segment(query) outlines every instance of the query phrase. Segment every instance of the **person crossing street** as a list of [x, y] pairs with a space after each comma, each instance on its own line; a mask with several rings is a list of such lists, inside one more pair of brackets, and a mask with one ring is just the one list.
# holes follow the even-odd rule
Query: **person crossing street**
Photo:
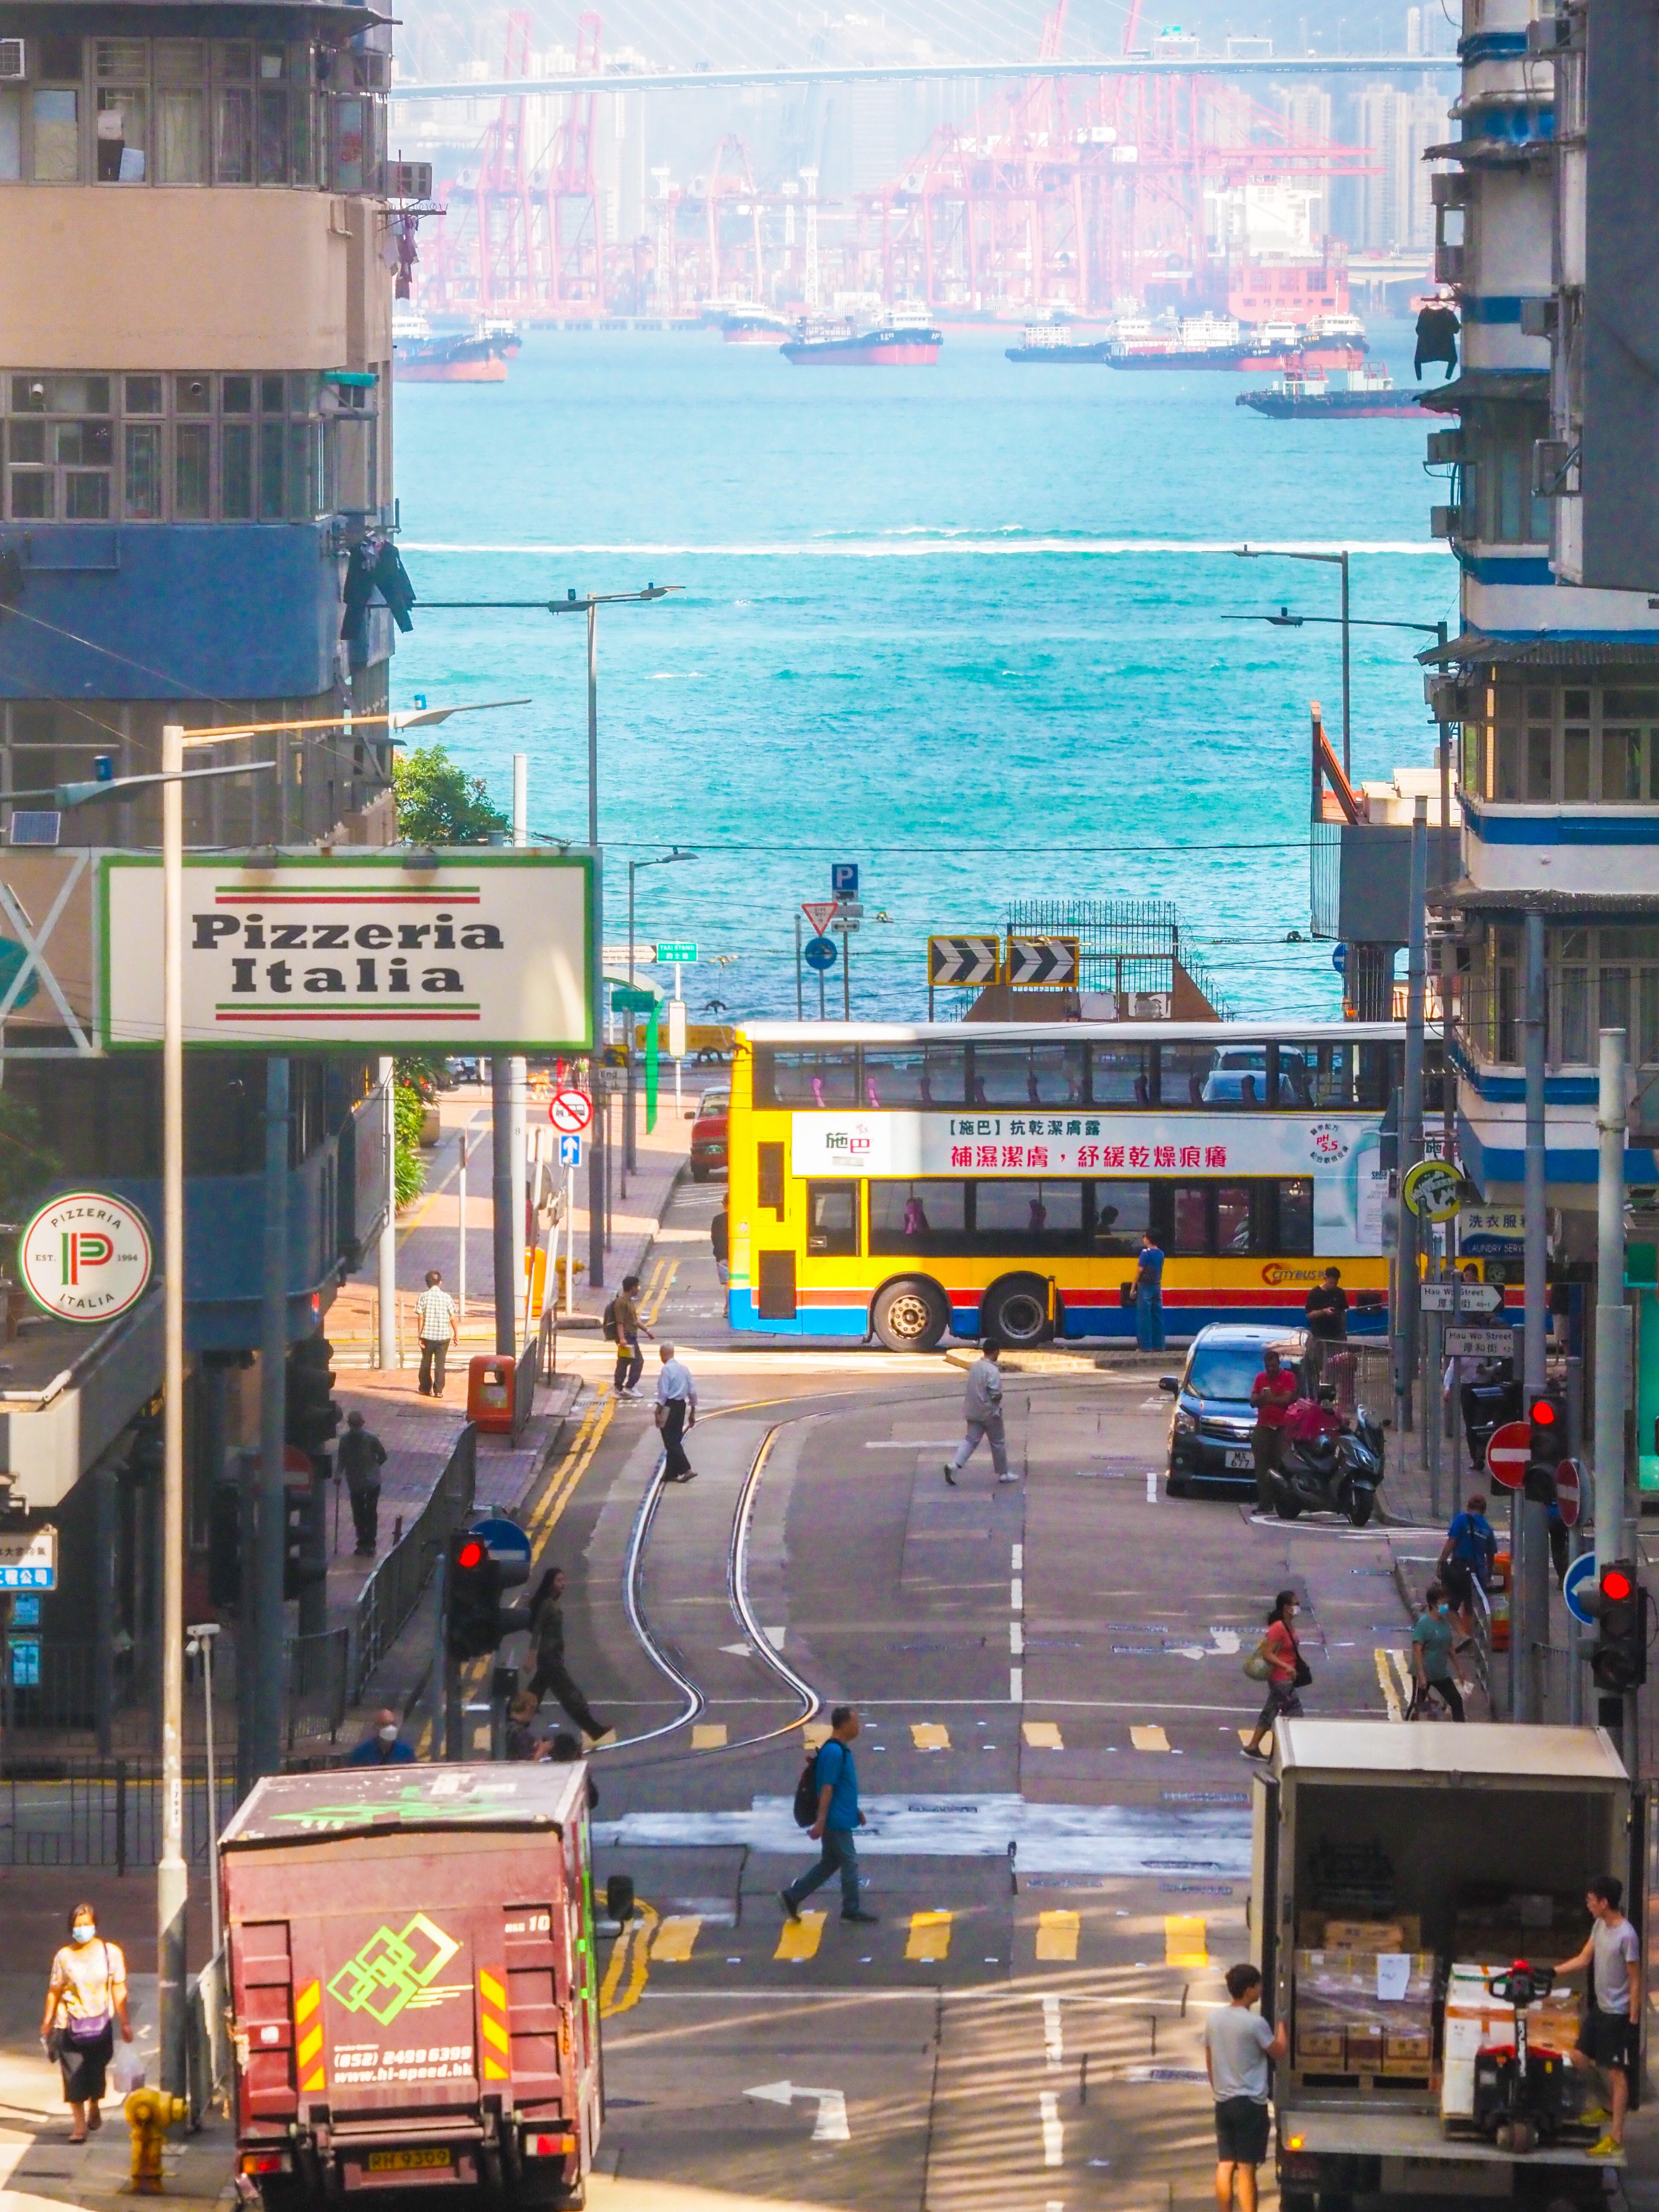
[[874, 1923], [880, 1916], [860, 1908], [855, 1831], [865, 1820], [859, 1805], [857, 1773], [851, 1747], [860, 1732], [860, 1717], [854, 1707], [842, 1705], [832, 1710], [830, 1734], [817, 1749], [812, 1776], [818, 1791], [817, 1817], [807, 1833], [823, 1847], [818, 1860], [778, 1895], [787, 1918], [798, 1922], [804, 1899], [839, 1873], [843, 1921]]
[[658, 1382], [655, 1421], [662, 1437], [666, 1459], [664, 1480], [684, 1483], [696, 1479], [683, 1443], [685, 1436], [696, 1425], [697, 1404], [696, 1383], [688, 1367], [675, 1356], [675, 1345], [665, 1341], [659, 1346], [660, 1365]]
[[1018, 1480], [1008, 1467], [1003, 1409], [1003, 1379], [999, 1363], [1000, 1348], [994, 1338], [982, 1341], [980, 1356], [968, 1370], [963, 1402], [965, 1435], [952, 1461], [944, 1463], [945, 1482], [952, 1486], [982, 1439], [988, 1443], [998, 1482], [1012, 1483]]

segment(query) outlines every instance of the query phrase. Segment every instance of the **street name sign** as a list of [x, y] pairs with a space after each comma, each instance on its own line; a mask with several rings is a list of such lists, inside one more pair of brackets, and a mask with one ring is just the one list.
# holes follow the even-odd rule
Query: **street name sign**
[[50, 1525], [29, 1530], [0, 1532], [0, 1590], [50, 1590], [57, 1589], [57, 1528]]
[[1492, 1480], [1503, 1487], [1513, 1490], [1521, 1488], [1530, 1456], [1530, 1427], [1525, 1420], [1503, 1424], [1492, 1432], [1486, 1455], [1487, 1470]]
[[592, 1100], [587, 1095], [574, 1088], [565, 1088], [556, 1091], [548, 1107], [549, 1120], [556, 1130], [564, 1134], [578, 1134], [590, 1125], [592, 1115]]
[[698, 947], [695, 942], [659, 943], [655, 945], [655, 960], [659, 964], [696, 964], [698, 958]]
[[928, 981], [930, 988], [981, 987], [996, 983], [1000, 973], [1000, 939], [995, 935], [933, 935], [927, 940]]
[[1474, 1316], [1491, 1314], [1501, 1309], [1505, 1299], [1502, 1285], [1480, 1282], [1425, 1281], [1419, 1287], [1419, 1303], [1423, 1312], [1460, 1313]]
[[127, 1311], [143, 1296], [154, 1272], [154, 1251], [149, 1228], [142, 1216], [121, 1198], [97, 1191], [78, 1190], [60, 1195], [35, 1213], [19, 1239], [20, 1267], [25, 1285], [39, 1304], [53, 1316], [77, 1323], [100, 1325]]
[[[439, 853], [391, 848], [356, 853], [189, 854], [184, 860], [183, 1000], [185, 1045], [214, 1049], [345, 1047], [376, 1053], [406, 1046], [472, 1053], [586, 1052], [593, 1044], [592, 872], [588, 856], [525, 848], [452, 848]], [[97, 856], [100, 955], [96, 994], [99, 1042], [109, 1050], [159, 1049], [162, 1026], [162, 871], [157, 855], [116, 851]]]
[[1514, 1357], [1516, 1332], [1507, 1327], [1449, 1327], [1445, 1333], [1444, 1352], [1447, 1358], [1468, 1358], [1487, 1359], [1506, 1359]]
[[1417, 1162], [1407, 1173], [1401, 1186], [1401, 1200], [1413, 1213], [1438, 1223], [1451, 1218], [1456, 1212], [1464, 1184], [1457, 1171], [1441, 1160], [1425, 1159]]
[[821, 937], [837, 910], [837, 901], [802, 902], [801, 910], [817, 938]]
[[1010, 935], [1007, 943], [1007, 982], [1014, 988], [1066, 989], [1077, 988], [1080, 964], [1080, 939], [1063, 937], [1026, 937]]

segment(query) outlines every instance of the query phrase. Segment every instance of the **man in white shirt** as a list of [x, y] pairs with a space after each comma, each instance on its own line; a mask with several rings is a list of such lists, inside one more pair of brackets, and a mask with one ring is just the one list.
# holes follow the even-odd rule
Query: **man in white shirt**
[[1003, 1380], [999, 1365], [1000, 1346], [994, 1339], [988, 1338], [982, 1342], [981, 1354], [968, 1370], [963, 1404], [965, 1434], [953, 1460], [944, 1464], [945, 1479], [952, 1487], [981, 1439], [988, 1440], [998, 1482], [1012, 1483], [1018, 1480], [1008, 1468], [1002, 1405]]
[[1243, 1962], [1230, 1967], [1224, 1979], [1230, 2003], [1209, 2012], [1204, 2032], [1206, 2070], [1214, 2099], [1218, 2153], [1215, 2188], [1218, 2212], [1231, 2212], [1236, 2192], [1238, 2212], [1257, 2212], [1256, 2167], [1267, 2155], [1269, 2139], [1269, 2061], [1283, 2061], [1289, 2049], [1284, 2024], [1271, 2027], [1252, 2009], [1261, 1991], [1261, 1974], [1252, 1963]]
[[659, 1346], [659, 1367], [655, 1416], [656, 1424], [662, 1435], [666, 1458], [665, 1480], [684, 1482], [696, 1480], [696, 1471], [691, 1468], [682, 1441], [686, 1431], [695, 1426], [696, 1417], [696, 1389], [690, 1370], [675, 1357], [675, 1346], [665, 1341]]
[[416, 1300], [417, 1327], [421, 1346], [418, 1386], [420, 1394], [441, 1397], [445, 1386], [445, 1367], [450, 1347], [459, 1338], [458, 1310], [454, 1300], [442, 1289], [441, 1272], [434, 1268], [426, 1272], [424, 1290]]
[[1577, 2048], [1570, 2055], [1575, 2066], [1599, 2071], [1609, 2082], [1611, 2110], [1608, 2129], [1591, 2148], [1591, 2156], [1611, 2157], [1621, 2148], [1630, 2092], [1630, 2070], [1636, 2059], [1642, 2000], [1643, 1974], [1640, 1940], [1621, 1910], [1623, 1886], [1618, 1876], [1602, 1875], [1589, 1883], [1585, 1903], [1594, 1922], [1589, 1938], [1581, 1951], [1557, 1968], [1557, 1981], [1583, 1968], [1589, 1968], [1585, 2008]]

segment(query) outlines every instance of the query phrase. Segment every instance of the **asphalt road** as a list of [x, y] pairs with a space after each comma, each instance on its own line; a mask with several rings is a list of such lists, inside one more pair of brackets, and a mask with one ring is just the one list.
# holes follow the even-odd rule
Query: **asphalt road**
[[[630, 1875], [642, 1912], [606, 1949], [607, 2171], [627, 2181], [860, 2207], [1155, 2207], [1212, 2203], [1213, 2141], [1199, 2035], [1227, 1965], [1247, 1954], [1249, 1763], [1239, 1749], [1260, 1699], [1241, 1669], [1276, 1589], [1298, 1589], [1313, 1713], [1386, 1714], [1409, 1635], [1384, 1531], [1257, 1523], [1244, 1502], [1168, 1499], [1161, 1480], [1169, 1403], [1142, 1363], [1095, 1374], [1009, 1376], [1006, 1429], [1018, 1483], [998, 1488], [983, 1450], [953, 1491], [940, 1470], [959, 1433], [963, 1375], [942, 1358], [901, 1358], [860, 1347], [763, 1348], [726, 1330], [705, 1232], [719, 1194], [686, 1188], [677, 1197], [646, 1279], [658, 1338], [674, 1337], [697, 1376], [702, 1412], [690, 1443], [698, 1481], [653, 1496], [659, 1452], [648, 1407], [603, 1401], [589, 1424], [547, 1553], [568, 1565], [570, 1665], [620, 1741], [596, 1756], [598, 1876]], [[802, 1697], [759, 1644], [813, 1697], [859, 1707], [863, 1899], [879, 1924], [843, 1925], [832, 1886], [788, 1929], [775, 1894], [814, 1855], [788, 1809], [802, 1755]], [[599, 1346], [579, 1356], [599, 1383], [607, 1365]], [[742, 1574], [732, 1553], [747, 1508]]]

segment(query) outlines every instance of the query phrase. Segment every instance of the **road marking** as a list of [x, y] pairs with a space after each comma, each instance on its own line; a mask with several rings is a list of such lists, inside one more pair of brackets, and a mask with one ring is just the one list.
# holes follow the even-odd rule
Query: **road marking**
[[[1237, 1730], [1240, 1744], [1247, 1746], [1255, 1741], [1256, 1733], [1255, 1727], [1241, 1727]], [[1270, 1759], [1273, 1745], [1273, 1731], [1269, 1729], [1262, 1737], [1260, 1747]]]
[[803, 1910], [797, 1920], [784, 1921], [774, 1956], [775, 1960], [802, 1961], [812, 1959], [817, 1954], [828, 1914], [820, 1910]]
[[1160, 1724], [1132, 1725], [1130, 1731], [1133, 1746], [1137, 1750], [1153, 1753], [1169, 1753], [1170, 1749], [1165, 1731]]
[[1165, 1964], [1171, 1966], [1201, 1968], [1209, 1966], [1206, 1920], [1196, 1916], [1167, 1915], [1164, 1921]]
[[1023, 1569], [1023, 1543], [1016, 1543], [1011, 1547], [1011, 1569], [1018, 1572]]
[[[600, 2018], [610, 2018], [636, 2005], [646, 1986], [648, 1972], [648, 1947], [651, 1936], [658, 1924], [658, 1916], [650, 1905], [636, 1902], [635, 1917], [624, 1926], [613, 1948], [600, 1991]], [[621, 1988], [624, 1967], [629, 1969], [628, 1985]]]
[[[1080, 1915], [1073, 1910], [1043, 1911], [1039, 1916], [1036, 1943], [1036, 1958], [1040, 1960], [1073, 1962], [1076, 1960], [1080, 1931]], [[1044, 2006], [1054, 2006], [1053, 2045], [1058, 2045], [1058, 1999], [1044, 1998]], [[1058, 2058], [1051, 2055], [1049, 2063], [1058, 2063]]]
[[1395, 1670], [1400, 1680], [1402, 1697], [1408, 1708], [1415, 1692], [1416, 1685], [1410, 1656], [1404, 1650], [1395, 1649], [1391, 1653]]
[[1158, 1474], [1156, 1470], [1149, 1469], [1146, 1473], [1146, 1502], [1156, 1504], [1158, 1498]]
[[783, 1626], [763, 1626], [763, 1632], [768, 1643], [775, 1651], [782, 1650], [787, 1633], [787, 1627]]
[[1404, 1715], [1394, 1681], [1390, 1664], [1390, 1654], [1386, 1648], [1376, 1648], [1374, 1654], [1375, 1668], [1389, 1720], [1397, 1723], [1404, 1721]]
[[1044, 2166], [1048, 2168], [1058, 2167], [1063, 2163], [1063, 2126], [1059, 2114], [1057, 2094], [1051, 2092], [1042, 2092], [1039, 2098]]
[[1022, 1624], [1013, 1620], [1009, 1626], [1009, 1647], [1011, 1654], [1015, 1656], [1022, 1656], [1024, 1649], [1024, 1636]]
[[1010, 1605], [1012, 1610], [1018, 1612], [1023, 1609], [1023, 1577], [1017, 1575], [1011, 1581]]
[[527, 1533], [531, 1535], [535, 1565], [539, 1565], [546, 1540], [562, 1516], [582, 1476], [586, 1474], [613, 1418], [617, 1401], [609, 1395], [592, 1407], [582, 1427], [578, 1430], [539, 1510], [532, 1518]]
[[814, 2142], [850, 2141], [845, 2093], [838, 2089], [798, 2086], [787, 2080], [744, 2090], [744, 2094], [787, 2106], [798, 2098], [816, 2100], [817, 2110], [812, 2139]]
[[920, 1722], [910, 1724], [914, 1747], [919, 1751], [930, 1752], [947, 1750], [951, 1747], [948, 1729], [941, 1723]]
[[665, 1916], [659, 1923], [650, 1954], [653, 1962], [684, 1963], [691, 1960], [695, 1943], [702, 1924], [701, 1916]]
[[725, 1747], [727, 1741], [727, 1724], [723, 1723], [699, 1723], [693, 1725], [691, 1735], [691, 1749], [701, 1750]]
[[678, 1273], [678, 1261], [670, 1259], [665, 1263], [659, 1261], [658, 1266], [661, 1273], [647, 1293], [650, 1309], [641, 1316], [648, 1325], [655, 1324], [663, 1304]]
[[948, 1956], [951, 1938], [952, 1915], [949, 1911], [916, 1911], [911, 1915], [905, 1955], [908, 1960], [927, 1962], [939, 1962]]
[[1023, 1700], [1023, 1667], [1015, 1666], [1010, 1668], [1010, 1684], [1009, 1702], [1019, 1705]]
[[1044, 2016], [1045, 2062], [1050, 2069], [1058, 2068], [1064, 2059], [1060, 2002], [1058, 1996], [1046, 1996], [1042, 1999]]
[[1023, 1738], [1027, 1747], [1033, 1749], [1042, 1748], [1059, 1750], [1065, 1748], [1059, 1725], [1052, 1721], [1025, 1721], [1022, 1725]]

